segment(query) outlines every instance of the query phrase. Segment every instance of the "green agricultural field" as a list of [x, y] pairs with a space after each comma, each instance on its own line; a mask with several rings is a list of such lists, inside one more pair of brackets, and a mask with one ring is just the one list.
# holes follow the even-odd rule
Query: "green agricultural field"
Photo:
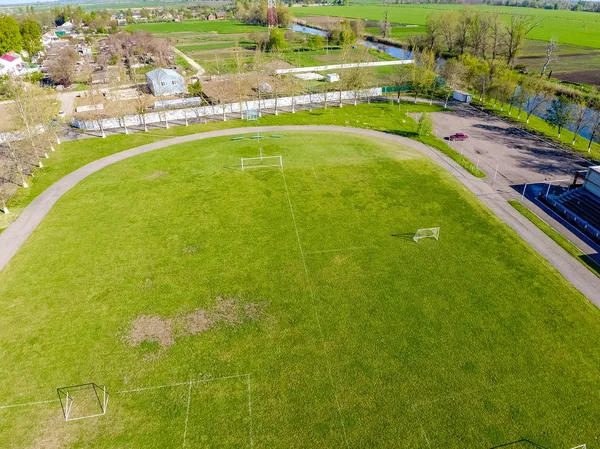
[[233, 34], [238, 34], [249, 33], [257, 31], [266, 31], [266, 28], [242, 23], [238, 21], [230, 20], [209, 21], [203, 20], [187, 20], [180, 22], [166, 22], [138, 24], [131, 25], [126, 28], [129, 30], [145, 30], [159, 35], [163, 34], [180, 33], [189, 33], [187, 32], [202, 33]]
[[[548, 41], [553, 37], [558, 38], [558, 43], [600, 48], [600, 14], [588, 12], [560, 11], [513, 7], [501, 7], [478, 5], [471, 8], [484, 11], [498, 11], [506, 21], [510, 14], [528, 15], [544, 21], [527, 36], [531, 39]], [[379, 5], [339, 7], [335, 6], [304, 8], [295, 8], [294, 12], [298, 17], [327, 16], [358, 18], [378, 21], [382, 20], [385, 8], [389, 8], [389, 15], [390, 21], [401, 24], [426, 25], [427, 15], [437, 11], [460, 10], [464, 7], [460, 5], [394, 5], [387, 6]]]
[[[63, 197], [0, 276], [0, 346], [3, 364], [0, 373], [0, 448], [44, 447], [143, 448], [367, 448], [442, 448], [490, 447], [525, 438], [546, 448], [564, 448], [587, 442], [589, 449], [597, 448], [600, 380], [595, 368], [600, 362], [600, 349], [588, 342], [600, 339], [600, 313], [532, 250], [443, 169], [412, 150], [387, 142], [340, 134], [286, 133], [282, 139], [265, 138], [260, 144], [265, 155], [282, 155], [284, 168], [258, 168], [241, 172], [239, 158], [258, 155], [257, 141], [220, 138], [162, 149], [115, 164], [87, 178]], [[55, 388], [88, 382], [107, 386], [110, 395], [106, 416], [64, 422]], [[416, 228], [441, 225], [440, 240], [411, 241]], [[74, 399], [71, 418], [94, 409], [94, 402], [82, 393]], [[40, 401], [20, 408], [5, 406]]]

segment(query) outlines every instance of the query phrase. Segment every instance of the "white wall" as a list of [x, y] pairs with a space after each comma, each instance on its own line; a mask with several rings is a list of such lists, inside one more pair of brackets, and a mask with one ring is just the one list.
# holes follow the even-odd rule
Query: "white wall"
[[[135, 114], [118, 117], [95, 120], [80, 120], [73, 118], [71, 126], [90, 131], [97, 131], [121, 128], [125, 125], [129, 127], [136, 127], [143, 126], [145, 121], [147, 125], [165, 122], [165, 118], [170, 121], [184, 121], [186, 117], [190, 120], [196, 120], [203, 117], [216, 116], [222, 116], [224, 112], [228, 114], [244, 114], [248, 110], [274, 110], [277, 102], [277, 108], [296, 106], [312, 104], [314, 108], [323, 105], [325, 101], [324, 93], [291, 97], [284, 97], [276, 99], [269, 99], [260, 101], [256, 100], [239, 103], [232, 103], [220, 105], [193, 107], [182, 109], [160, 111], [143, 114]], [[335, 104], [343, 100], [363, 99], [382, 95], [382, 88], [371, 88], [357, 91], [347, 91], [327, 93], [327, 103]]]
[[584, 188], [591, 193], [600, 198], [600, 165], [595, 167], [590, 167], [584, 184]]

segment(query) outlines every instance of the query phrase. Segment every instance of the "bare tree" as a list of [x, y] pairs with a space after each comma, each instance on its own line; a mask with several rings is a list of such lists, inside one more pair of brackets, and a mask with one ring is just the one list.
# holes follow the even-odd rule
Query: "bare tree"
[[536, 111], [538, 110], [541, 105], [548, 101], [550, 94], [546, 85], [542, 80], [528, 77], [523, 85], [524, 92], [526, 96], [525, 108], [526, 112], [526, 123], [529, 123], [530, 116]]
[[255, 75], [255, 87], [256, 91], [258, 100], [258, 116], [261, 117], [262, 115], [262, 90], [261, 86], [263, 85], [265, 72], [265, 58], [263, 49], [257, 45], [254, 55], [253, 67]]
[[591, 107], [590, 110], [590, 119], [588, 124], [590, 131], [590, 135], [588, 145], [588, 152], [590, 152], [593, 141], [600, 136], [600, 99], [597, 99]]
[[495, 61], [500, 55], [504, 53], [503, 41], [505, 43], [505, 29], [501, 20], [498, 12], [493, 12], [495, 13], [490, 13], [490, 25], [489, 40], [490, 44], [491, 56], [492, 61]]
[[553, 62], [557, 61], [559, 56], [554, 53], [557, 51], [558, 47], [557, 41], [555, 37], [552, 37], [548, 44], [546, 48], [546, 58], [543, 66], [541, 70], [540, 76], [543, 76], [549, 65]]
[[536, 27], [541, 23], [541, 20], [534, 20], [531, 16], [510, 15], [508, 23], [505, 26], [505, 31], [506, 59], [509, 64], [512, 64], [524, 45], [526, 36]]
[[244, 76], [245, 72], [245, 68], [244, 63], [242, 56], [242, 49], [238, 46], [236, 46], [233, 51], [234, 52], [235, 70], [235, 81], [236, 91], [239, 103], [240, 114], [240, 118], [244, 118], [243, 105], [243, 100], [244, 94], [246, 90], [246, 80]]
[[59, 50], [58, 54], [56, 56], [50, 63], [48, 67], [48, 73], [50, 78], [54, 83], [69, 86], [72, 82], [76, 74], [77, 62], [79, 61], [80, 57], [77, 51], [70, 46], [66, 46]]
[[380, 29], [381, 33], [384, 38], [388, 38], [391, 34], [391, 26], [389, 20], [389, 8], [385, 8], [383, 18], [381, 22], [380, 23]]
[[447, 108], [448, 103], [449, 99], [455, 89], [460, 89], [465, 70], [464, 66], [459, 60], [454, 59], [446, 62], [442, 67], [441, 71], [443, 76], [446, 83], [446, 96], [445, 101], [444, 108]]
[[41, 156], [49, 157], [46, 151], [43, 147], [44, 142], [46, 142], [45, 135], [48, 131], [48, 125], [58, 114], [59, 104], [54, 90], [43, 88], [26, 83], [14, 82], [9, 85], [10, 92], [14, 102], [9, 105], [9, 111], [14, 127], [18, 133], [22, 135], [27, 145], [27, 151], [31, 153], [35, 159], [35, 163], [41, 168], [43, 167]]
[[585, 100], [579, 98], [572, 106], [573, 120], [572, 122], [574, 126], [573, 132], [573, 136], [572, 145], [575, 145], [577, 137], [582, 130], [587, 127], [589, 123], [592, 118], [587, 111], [587, 105]]

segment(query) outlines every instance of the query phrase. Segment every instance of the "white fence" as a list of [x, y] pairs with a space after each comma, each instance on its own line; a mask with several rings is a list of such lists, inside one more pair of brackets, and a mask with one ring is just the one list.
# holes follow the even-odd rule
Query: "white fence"
[[333, 104], [340, 103], [345, 100], [361, 100], [382, 95], [382, 88], [372, 88], [355, 91], [328, 92], [326, 99], [324, 93], [303, 95], [294, 97], [285, 97], [225, 104], [194, 107], [182, 109], [168, 110], [139, 114], [126, 115], [121, 117], [106, 118], [98, 120], [80, 120], [73, 118], [72, 123], [73, 127], [89, 131], [100, 131], [128, 127], [137, 127], [171, 121], [191, 121], [213, 116], [220, 116], [225, 117], [229, 114], [236, 114], [245, 116], [245, 112], [249, 110], [256, 110], [261, 111], [310, 105], [312, 107], [319, 107], [326, 102]]
[[281, 69], [276, 70], [275, 74], [284, 74], [297, 73], [314, 72], [334, 70], [363, 67], [371, 67], [388, 66], [397, 65], [412, 64], [415, 60], [393, 60], [389, 61], [383, 61], [371, 62], [357, 63], [339, 64], [319, 66], [295, 68]]

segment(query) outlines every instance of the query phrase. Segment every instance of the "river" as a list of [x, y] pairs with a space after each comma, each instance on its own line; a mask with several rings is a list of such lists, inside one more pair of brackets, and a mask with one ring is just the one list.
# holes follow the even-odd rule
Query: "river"
[[[403, 60], [412, 59], [412, 53], [399, 47], [398, 47], [385, 44], [361, 40], [357, 42], [357, 43], [371, 49], [374, 49], [387, 54], [397, 59]], [[328, 33], [322, 30], [298, 24], [293, 24], [290, 29], [293, 31], [326, 37]]]

